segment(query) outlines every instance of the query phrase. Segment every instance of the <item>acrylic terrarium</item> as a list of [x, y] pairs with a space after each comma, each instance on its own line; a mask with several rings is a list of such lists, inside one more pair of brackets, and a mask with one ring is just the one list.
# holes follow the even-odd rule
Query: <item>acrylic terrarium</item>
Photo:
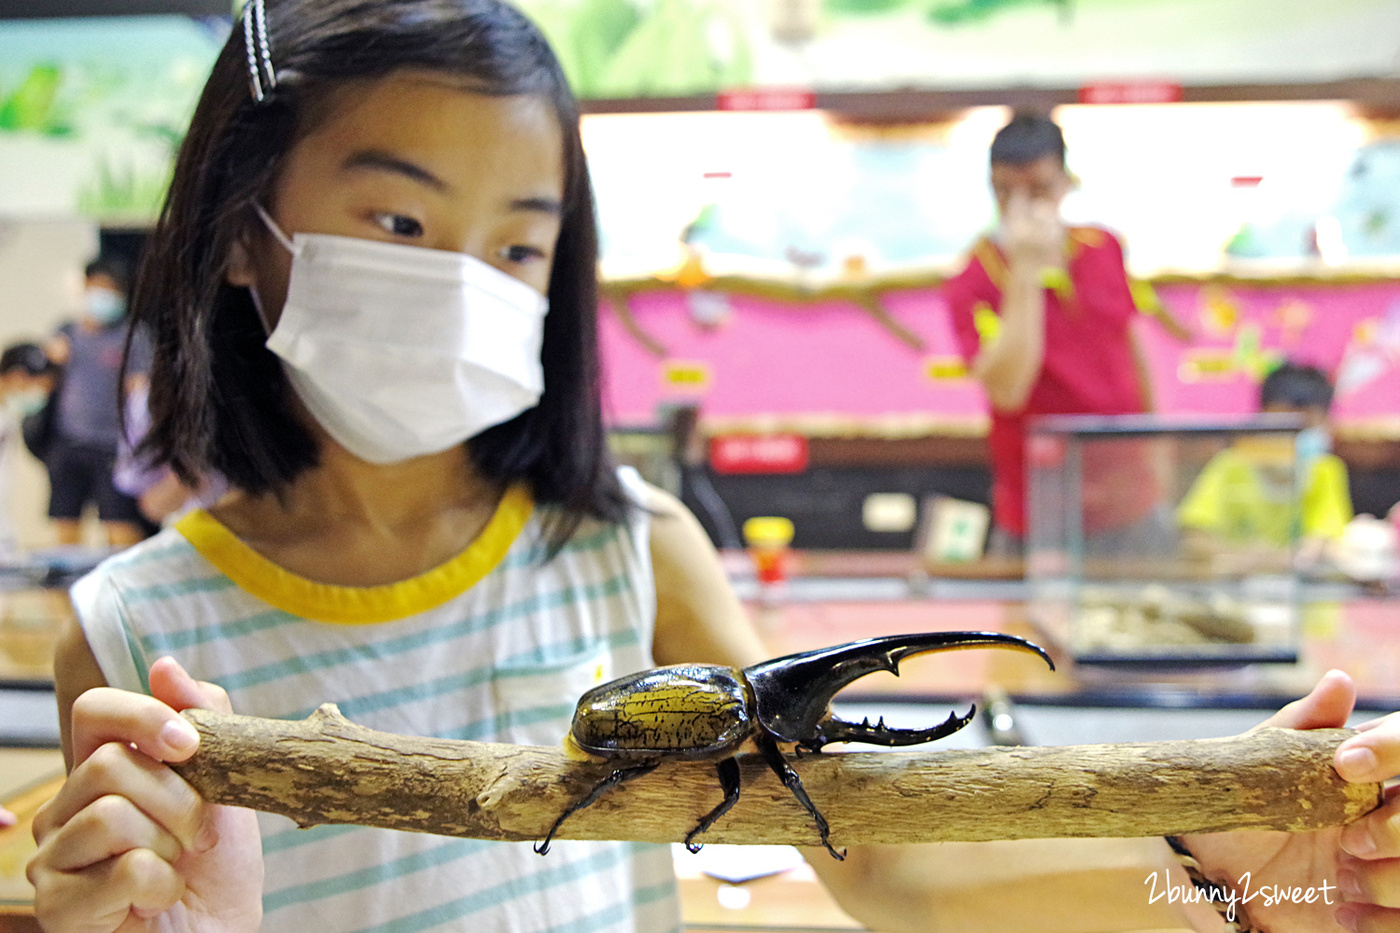
[[1169, 422], [1148, 416], [1052, 416], [1033, 421], [1027, 437], [1028, 507], [1027, 571], [1032, 622], [1080, 664], [1178, 665], [1296, 661], [1300, 631], [1298, 556], [1302, 478], [1308, 466], [1298, 458], [1296, 440], [1302, 423], [1292, 415], [1268, 416], [1225, 422]]

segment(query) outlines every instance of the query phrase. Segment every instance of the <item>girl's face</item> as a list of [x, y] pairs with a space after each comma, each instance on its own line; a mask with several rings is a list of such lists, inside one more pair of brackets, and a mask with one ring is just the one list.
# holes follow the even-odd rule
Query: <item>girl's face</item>
[[[362, 238], [469, 254], [546, 293], [561, 221], [564, 169], [562, 129], [547, 99], [534, 96], [494, 97], [467, 91], [448, 74], [406, 71], [337, 89], [309, 119], [310, 128], [291, 149], [266, 208], [286, 234], [315, 233]], [[264, 229], [233, 250], [228, 276], [230, 284], [256, 288], [271, 327], [275, 325], [286, 296], [292, 256]]]

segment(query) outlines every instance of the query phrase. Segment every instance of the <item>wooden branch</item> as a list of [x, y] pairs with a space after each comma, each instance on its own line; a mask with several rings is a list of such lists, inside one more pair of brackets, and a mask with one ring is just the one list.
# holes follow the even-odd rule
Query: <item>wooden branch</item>
[[[1333, 752], [1351, 731], [1265, 729], [1233, 738], [1147, 743], [912, 752], [829, 753], [790, 758], [814, 802], [828, 819], [836, 845], [1087, 836], [1131, 837], [1238, 829], [1305, 831], [1350, 822], [1380, 805], [1380, 784], [1348, 784], [1332, 769]], [[202, 734], [201, 750], [178, 770], [207, 800], [286, 815], [302, 825], [345, 823], [486, 839], [531, 840], [542, 838], [555, 818], [611, 771], [609, 764], [574, 761], [558, 749], [398, 736], [356, 726], [328, 704], [304, 721], [287, 722], [193, 710], [184, 713]], [[558, 838], [678, 842], [723, 795], [709, 762], [667, 762], [650, 774], [617, 787], [564, 822]], [[744, 793], [735, 808], [702, 837], [705, 842], [819, 844], [813, 822], [756, 755], [740, 755]]]

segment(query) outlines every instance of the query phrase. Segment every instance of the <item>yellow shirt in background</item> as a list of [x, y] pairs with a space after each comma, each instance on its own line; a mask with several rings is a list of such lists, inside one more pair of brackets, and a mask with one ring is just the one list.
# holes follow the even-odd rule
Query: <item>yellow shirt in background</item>
[[1296, 511], [1290, 500], [1292, 495], [1291, 464], [1285, 467], [1272, 466], [1233, 447], [1220, 452], [1206, 465], [1178, 509], [1177, 518], [1181, 527], [1205, 531], [1230, 541], [1263, 543], [1286, 546], [1295, 535], [1294, 521], [1300, 522], [1297, 531], [1302, 537], [1336, 538], [1353, 516], [1345, 462], [1331, 453], [1316, 459], [1309, 470]]

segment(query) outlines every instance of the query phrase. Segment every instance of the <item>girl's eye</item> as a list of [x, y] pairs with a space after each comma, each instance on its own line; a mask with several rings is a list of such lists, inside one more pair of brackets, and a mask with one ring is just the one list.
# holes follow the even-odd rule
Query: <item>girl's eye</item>
[[544, 252], [539, 248], [520, 244], [516, 244], [503, 248], [500, 253], [501, 258], [511, 263], [524, 263], [536, 259], [544, 258]]
[[413, 218], [402, 215], [387, 213], [375, 215], [375, 220], [385, 231], [397, 237], [412, 238], [421, 237], [424, 232], [422, 224]]

